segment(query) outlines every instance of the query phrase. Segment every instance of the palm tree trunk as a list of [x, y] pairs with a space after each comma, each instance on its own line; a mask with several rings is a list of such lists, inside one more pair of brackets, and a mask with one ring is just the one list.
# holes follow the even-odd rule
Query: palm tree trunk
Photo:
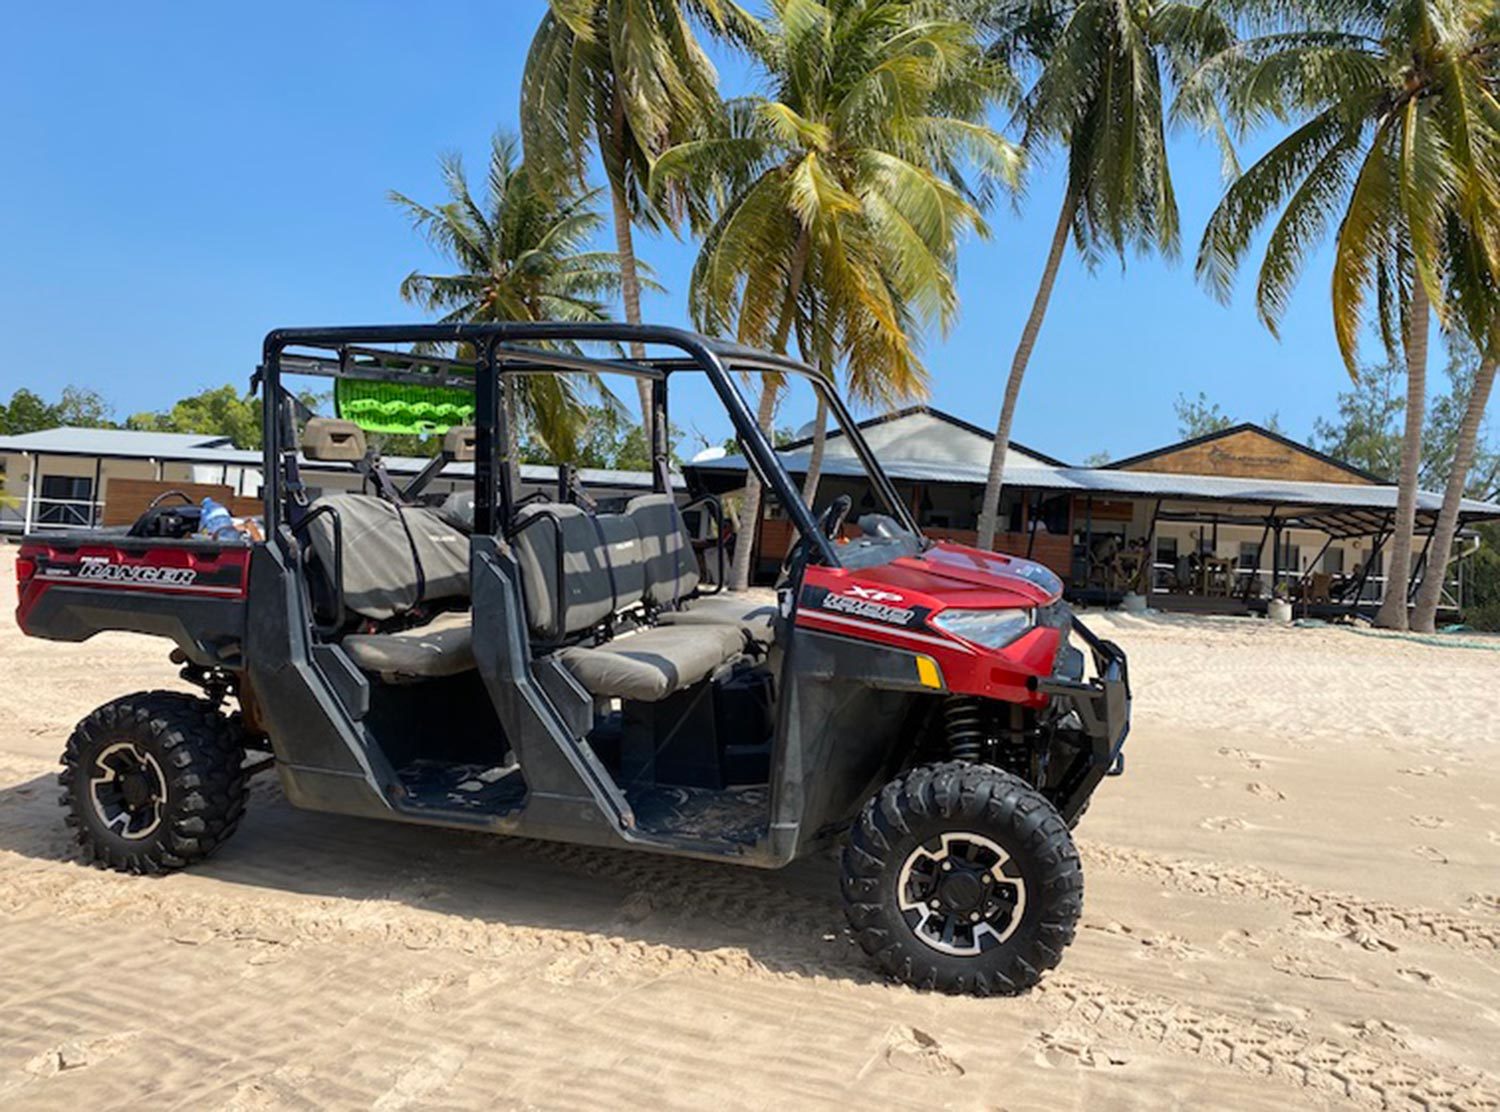
[[502, 399], [505, 410], [505, 448], [512, 501], [521, 498], [521, 474], [518, 400], [516, 394], [515, 375], [502, 375]]
[[1400, 465], [1398, 497], [1383, 601], [1375, 618], [1375, 625], [1384, 628], [1406, 630], [1409, 626], [1408, 596], [1426, 397], [1426, 374], [1430, 308], [1428, 297], [1420, 278], [1414, 278], [1405, 336], [1408, 382], [1404, 433]]
[[811, 508], [814, 504], [820, 480], [826, 444], [826, 431], [828, 408], [826, 400], [819, 393], [812, 444], [802, 492], [803, 501]]
[[1458, 435], [1452, 467], [1447, 483], [1411, 621], [1412, 628], [1420, 632], [1433, 632], [1447, 566], [1458, 525], [1460, 507], [1469, 471], [1473, 461], [1480, 426], [1489, 400], [1497, 369], [1497, 358], [1491, 354], [1482, 361], [1476, 375]]
[[[758, 537], [761, 514], [761, 481], [747, 459], [746, 485], [742, 505], [731, 576], [730, 591], [746, 591], [749, 586], [753, 550]], [[787, 288], [773, 343], [775, 354], [785, 354], [794, 321], [810, 243], [809, 232], [804, 228], [799, 237], [791, 263]], [[772, 435], [779, 381], [766, 374], [757, 411], [757, 423], [769, 439]]]
[[[640, 283], [637, 262], [633, 244], [633, 221], [623, 183], [611, 180], [610, 189], [616, 249], [620, 264], [622, 299], [626, 323], [639, 326], [642, 322], [640, 302]], [[637, 386], [646, 445], [655, 444], [652, 433], [652, 383], [637, 379]], [[614, 110], [616, 118], [615, 135], [620, 134], [623, 126], [623, 102], [616, 96]], [[645, 357], [645, 345], [633, 341], [629, 346], [631, 357], [638, 360]], [[623, 152], [617, 152], [618, 160], [623, 161]]]
[[1044, 318], [1076, 214], [1077, 197], [1070, 185], [1065, 195], [1039, 287], [1012, 361], [994, 441], [982, 508], [978, 524], [978, 548], [993, 549], [998, 528], [998, 516], [1004, 468], [1014, 414], [1024, 376]]

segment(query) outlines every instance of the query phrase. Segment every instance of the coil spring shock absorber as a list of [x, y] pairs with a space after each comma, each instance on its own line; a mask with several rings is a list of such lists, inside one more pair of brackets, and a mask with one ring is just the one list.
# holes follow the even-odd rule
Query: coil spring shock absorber
[[943, 710], [949, 754], [953, 759], [977, 762], [982, 759], [984, 742], [983, 711], [978, 698], [962, 696], [950, 696], [945, 702]]

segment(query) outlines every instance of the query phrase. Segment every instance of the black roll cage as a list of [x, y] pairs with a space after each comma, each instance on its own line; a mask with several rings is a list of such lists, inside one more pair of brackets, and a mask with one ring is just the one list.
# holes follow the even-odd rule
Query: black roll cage
[[[277, 536], [284, 521], [287, 496], [296, 482], [296, 446], [280, 381], [283, 373], [468, 389], [476, 393], [475, 534], [493, 534], [511, 524], [516, 493], [510, 490], [500, 376], [575, 372], [620, 374], [652, 382], [653, 489], [669, 495], [667, 389], [670, 375], [687, 370], [704, 374], [722, 403], [752, 467], [779, 500], [821, 564], [840, 567], [836, 546], [817, 527], [813, 515], [733, 380], [732, 372], [790, 374], [805, 378], [828, 406], [886, 505], [912, 535], [921, 535], [917, 525], [827, 378], [797, 360], [670, 327], [611, 323], [506, 322], [487, 324], [425, 324], [275, 329], [264, 337], [262, 362], [252, 382], [263, 389], [264, 514], [267, 536]], [[681, 356], [648, 359], [600, 358], [530, 345], [557, 343], [654, 344], [678, 350]], [[470, 345], [477, 356], [471, 363], [447, 357], [383, 350], [377, 344]], [[288, 352], [289, 347], [331, 351], [336, 358]], [[381, 367], [382, 361], [432, 368], [432, 372]]]

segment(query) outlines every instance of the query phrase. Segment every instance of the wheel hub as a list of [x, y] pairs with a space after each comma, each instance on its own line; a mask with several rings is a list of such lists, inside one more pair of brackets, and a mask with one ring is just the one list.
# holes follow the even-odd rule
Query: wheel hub
[[123, 799], [127, 807], [133, 811], [139, 810], [151, 801], [151, 788], [145, 775], [139, 772], [133, 772], [120, 777], [119, 783]]
[[976, 872], [966, 867], [961, 870], [956, 869], [943, 877], [938, 886], [938, 898], [945, 909], [955, 912], [966, 913], [978, 910], [984, 897], [986, 887]]
[[958, 956], [975, 956], [1008, 940], [1019, 926], [1025, 909], [1026, 885], [1012, 856], [991, 838], [968, 832], [947, 832], [922, 844], [909, 853], [898, 879], [898, 903], [906, 923], [921, 942], [941, 952]]
[[150, 836], [159, 826], [166, 795], [166, 779], [155, 757], [134, 742], [122, 742], [103, 747], [95, 757], [89, 783], [90, 801], [97, 816], [105, 828], [126, 839], [139, 840]]

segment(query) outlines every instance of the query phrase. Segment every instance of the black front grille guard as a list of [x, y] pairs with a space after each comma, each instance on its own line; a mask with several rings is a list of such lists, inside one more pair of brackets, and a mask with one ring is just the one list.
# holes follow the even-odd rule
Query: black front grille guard
[[1066, 787], [1063, 798], [1059, 800], [1059, 811], [1071, 822], [1081, 811], [1099, 782], [1107, 775], [1120, 775], [1124, 769], [1123, 747], [1129, 733], [1132, 697], [1126, 655], [1119, 646], [1094, 634], [1075, 616], [1071, 617], [1072, 628], [1089, 648], [1093, 657], [1096, 674], [1092, 679], [1078, 679], [1057, 675], [1036, 680], [1034, 689], [1061, 701], [1077, 714], [1084, 733], [1089, 739], [1089, 760], [1081, 775]]

